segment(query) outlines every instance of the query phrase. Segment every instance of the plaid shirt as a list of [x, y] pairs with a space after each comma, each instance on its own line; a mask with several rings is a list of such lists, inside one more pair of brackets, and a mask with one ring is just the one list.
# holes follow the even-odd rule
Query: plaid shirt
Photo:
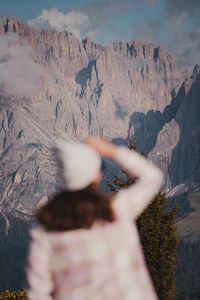
[[119, 165], [131, 175], [138, 178], [137, 182], [133, 185], [125, 189], [119, 191], [115, 196], [113, 203], [113, 207], [117, 216], [114, 222], [106, 224], [96, 224], [90, 229], [81, 229], [62, 232], [47, 232], [40, 225], [31, 230], [31, 240], [27, 269], [27, 277], [28, 287], [26, 291], [29, 300], [116, 300], [158, 300], [147, 270], [141, 247], [136, 225], [135, 221], [159, 191], [163, 180], [163, 173], [156, 166], [136, 152], [131, 151], [124, 146], [120, 146], [114, 159]]

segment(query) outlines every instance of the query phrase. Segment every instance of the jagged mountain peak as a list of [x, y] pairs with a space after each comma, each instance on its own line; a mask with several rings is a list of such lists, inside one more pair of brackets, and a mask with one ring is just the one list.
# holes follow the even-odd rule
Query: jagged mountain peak
[[47, 29], [43, 29], [39, 30], [34, 27], [30, 26], [27, 22], [25, 22], [18, 18], [14, 17], [10, 17], [2, 16], [4, 17], [0, 17], [0, 33], [16, 33], [20, 34], [24, 33], [28, 31], [38, 33], [45, 35], [56, 36], [73, 36], [76, 40], [76, 38], [73, 33], [72, 33], [69, 31], [58, 32], [58, 31], [51, 29], [53, 30]]
[[21, 33], [28, 30], [33, 30], [27, 23], [22, 21], [19, 18], [15, 17], [11, 17], [4, 16], [0, 17], [0, 33], [9, 33], [7, 32], [14, 33]]
[[[114, 42], [110, 43], [105, 46], [102, 45], [93, 41], [90, 37], [86, 37], [86, 38], [82, 40], [82, 44], [86, 51], [89, 59], [94, 59], [98, 57], [104, 51], [112, 49], [121, 55], [132, 58], [139, 59], [154, 60], [156, 63], [158, 59], [163, 60], [167, 59], [169, 63], [173, 63], [174, 59], [172, 55], [162, 46], [156, 43], [143, 41]], [[37, 35], [48, 36], [50, 40], [52, 38], [65, 37], [70, 38], [75, 40], [79, 43], [80, 41], [78, 41], [74, 34], [68, 31], [60, 32], [55, 31], [57, 30], [43, 30], [39, 31], [29, 25], [18, 18], [14, 17], [8, 17], [4, 16], [0, 18], [0, 33], [17, 33], [23, 36], [33, 34]]]
[[171, 63], [175, 62], [175, 59], [163, 46], [156, 43], [143, 41], [139, 41], [135, 41], [121, 42], [117, 42], [111, 43], [107, 45], [108, 48], [113, 47], [116, 52], [121, 53], [123, 52], [123, 54], [130, 58], [140, 59], [147, 60], [152, 60], [156, 62], [159, 60], [167, 59], [169, 63]]
[[82, 41], [84, 45], [87, 44], [95, 44], [91, 38], [89, 37], [87, 37], [82, 40]]
[[[105, 46], [100, 45], [87, 38], [81, 42], [72, 34], [68, 32], [46, 31], [38, 31], [16, 18], [5, 18], [0, 18], [0, 33], [6, 37], [7, 32], [19, 33], [21, 40], [25, 39], [33, 52], [32, 64], [35, 68], [34, 74], [26, 72], [29, 55], [24, 66], [15, 61], [26, 76], [20, 84], [28, 87], [26, 77], [33, 76], [33, 80], [29, 80], [29, 84], [40, 81], [40, 74], [36, 76], [38, 65], [50, 68], [43, 70], [45, 74], [51, 71], [56, 79], [54, 83], [47, 86], [47, 90], [42, 91], [38, 89], [34, 100], [30, 97], [28, 107], [23, 98], [13, 100], [3, 97], [1, 111], [2, 123], [4, 127], [1, 135], [2, 160], [9, 164], [7, 170], [12, 173], [13, 167], [16, 171], [17, 179], [13, 183], [8, 174], [2, 174], [5, 179], [0, 188], [4, 195], [5, 200], [12, 208], [15, 203], [15, 199], [22, 198], [21, 202], [15, 205], [19, 208], [21, 204], [32, 193], [31, 188], [24, 187], [26, 176], [33, 175], [32, 183], [39, 191], [36, 201], [48, 194], [49, 185], [54, 175], [42, 175], [41, 179], [35, 175], [45, 171], [43, 157], [47, 157], [46, 148], [48, 144], [49, 135], [74, 136], [80, 140], [89, 134], [98, 135], [112, 139], [127, 137], [129, 128], [135, 131], [135, 135], [141, 136], [145, 140], [150, 140], [153, 132], [153, 143], [156, 138], [155, 127], [159, 130], [161, 129], [160, 116], [165, 115], [168, 121], [169, 111], [164, 109], [168, 106], [174, 110], [181, 100], [179, 99], [175, 105], [170, 106], [184, 79], [183, 72], [178, 69], [172, 56], [160, 45], [153, 43], [141, 41], [119, 42], [111, 43]], [[23, 157], [18, 157], [13, 164], [12, 159], [16, 152], [25, 153]], [[19, 76], [15, 75], [13, 83], [18, 87]], [[148, 132], [153, 116], [154, 118], [152, 132]], [[149, 145], [150, 150], [153, 146], [152, 141]], [[149, 128], [143, 131], [147, 123]], [[13, 76], [13, 70], [8, 74]], [[19, 195], [24, 194], [25, 199]]]
[[99, 44], [94, 42], [90, 37], [86, 37], [86, 38], [82, 40], [82, 43], [84, 48], [87, 53], [89, 60], [97, 59], [104, 50], [105, 52], [105, 47]]

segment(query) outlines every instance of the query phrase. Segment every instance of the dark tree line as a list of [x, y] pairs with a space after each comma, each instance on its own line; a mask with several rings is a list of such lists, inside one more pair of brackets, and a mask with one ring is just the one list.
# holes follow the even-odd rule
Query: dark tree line
[[187, 241], [182, 240], [179, 242], [178, 253], [178, 261], [177, 278], [177, 282], [178, 290], [180, 291], [181, 297], [180, 299], [184, 299], [185, 296], [189, 297], [185, 299], [196, 299], [200, 300], [200, 242], [199, 240]]

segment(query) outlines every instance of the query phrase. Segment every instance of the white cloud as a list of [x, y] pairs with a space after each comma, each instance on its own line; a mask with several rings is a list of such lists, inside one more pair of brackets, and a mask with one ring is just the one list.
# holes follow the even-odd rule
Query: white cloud
[[169, 14], [168, 11], [163, 11], [163, 16], [162, 20], [155, 20], [147, 19], [141, 22], [135, 26], [133, 30], [135, 38], [147, 41], [151, 41], [163, 45], [168, 51], [174, 55], [179, 63], [190, 70], [194, 67], [194, 65], [200, 63], [200, 22], [198, 21], [196, 26], [192, 26], [191, 21], [191, 15], [186, 11], [179, 11], [173, 14]]
[[20, 39], [17, 35], [11, 33], [9, 34], [0, 36], [0, 50], [1, 48], [0, 57], [0, 91], [2, 95], [13, 95], [21, 97], [27, 97], [29, 98], [34, 95], [39, 91], [44, 89], [49, 83], [52, 79], [48, 72], [47, 68], [36, 63], [34, 59], [31, 47], [26, 43]]
[[186, 12], [180, 12], [179, 15], [171, 16], [168, 25], [170, 32], [174, 32], [170, 40], [169, 38], [169, 45], [170, 47], [177, 57], [181, 64], [188, 67], [193, 67], [195, 64], [200, 63], [200, 26], [196, 26], [192, 28], [188, 28], [191, 21], [191, 16]]
[[97, 36], [101, 34], [100, 33], [99, 31], [95, 29], [92, 29], [87, 32], [87, 37], [91, 39], [91, 40], [95, 40], [93, 39], [95, 38], [99, 37]]
[[87, 14], [77, 11], [71, 11], [67, 13], [66, 14], [60, 11], [59, 12], [57, 8], [53, 8], [49, 10], [43, 10], [41, 14], [28, 22], [30, 26], [32, 26], [38, 29], [42, 29], [43, 28], [47, 29], [51, 29], [59, 31], [59, 32], [66, 31], [72, 32], [79, 40], [83, 37], [82, 34], [83, 32], [91, 27], [91, 23], [90, 22], [89, 17]]

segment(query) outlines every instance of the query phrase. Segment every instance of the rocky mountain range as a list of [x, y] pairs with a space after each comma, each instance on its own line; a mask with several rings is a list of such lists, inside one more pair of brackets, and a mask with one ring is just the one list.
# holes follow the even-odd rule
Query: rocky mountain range
[[138, 147], [138, 151], [142, 151], [162, 168], [166, 177], [164, 188], [170, 195], [186, 191], [198, 191], [200, 187], [199, 175], [200, 165], [199, 155], [200, 151], [200, 107], [199, 103], [200, 89], [200, 67], [196, 65], [191, 76], [188, 71], [178, 65], [172, 55], [167, 52], [161, 45], [139, 41], [133, 41], [125, 43], [117, 42], [105, 46], [99, 45], [88, 39], [80, 41], [71, 33], [67, 32], [45, 31], [38, 31], [17, 19], [0, 18], [0, 36], [2, 53], [0, 57], [0, 143], [1, 177], [0, 190], [2, 195], [0, 208], [2, 213], [10, 212], [28, 217], [39, 201], [45, 199], [54, 189], [56, 184], [55, 169], [51, 154], [51, 145], [54, 137], [71, 138], [81, 140], [89, 134], [98, 135], [120, 143], [134, 136]]
[[[1, 264], [3, 272], [8, 272], [6, 255], [14, 254], [12, 261], [19, 262], [18, 268], [14, 263], [10, 268], [8, 276], [0, 280], [0, 288], [18, 288], [22, 261], [25, 254], [22, 245], [27, 244], [27, 235], [21, 236], [19, 232], [27, 232], [30, 223], [23, 222], [30, 220], [34, 212], [58, 187], [57, 173], [51, 151], [52, 144], [55, 137], [82, 141], [88, 134], [101, 136], [116, 143], [127, 143], [128, 139], [135, 138], [138, 151], [142, 151], [151, 160], [161, 167], [165, 174], [165, 181], [163, 188], [169, 197], [187, 192], [200, 192], [200, 65], [195, 65], [192, 73], [177, 64], [175, 58], [160, 45], [139, 41], [132, 41], [125, 43], [117, 42], [102, 46], [89, 39], [79, 41], [71, 32], [39, 31], [15, 18], [1, 17], [0, 22], [0, 190], [0, 228], [2, 232], [7, 232], [11, 242], [4, 236], [0, 249]], [[107, 162], [107, 178], [112, 174], [114, 166]], [[15, 281], [9, 282], [11, 271], [14, 275]], [[17, 253], [22, 253], [16, 258]]]

